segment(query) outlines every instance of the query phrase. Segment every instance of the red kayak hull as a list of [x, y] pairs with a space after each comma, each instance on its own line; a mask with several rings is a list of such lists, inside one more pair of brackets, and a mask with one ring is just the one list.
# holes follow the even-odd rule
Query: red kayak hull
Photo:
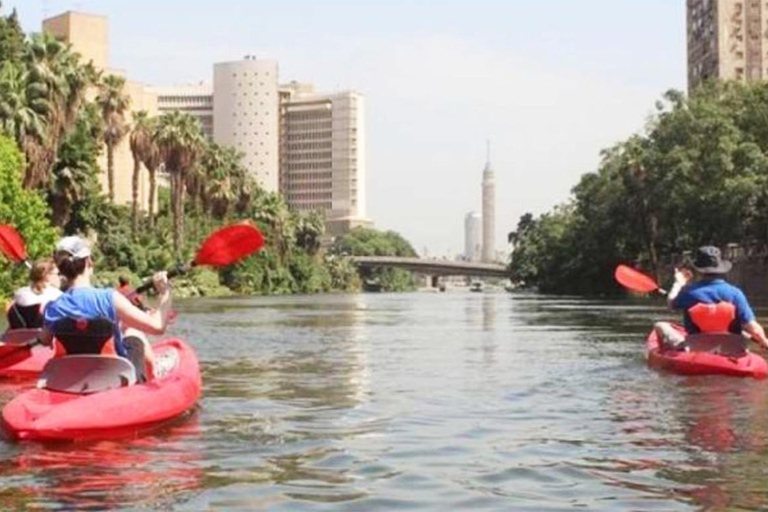
[[182, 340], [170, 339], [156, 343], [153, 347], [157, 357], [161, 357], [164, 352], [176, 350], [179, 362], [165, 375], [149, 382], [88, 395], [73, 394], [40, 389], [29, 390], [12, 399], [2, 410], [2, 425], [7, 436], [13, 440], [53, 441], [107, 439], [130, 436], [145, 432], [176, 418], [193, 409], [201, 391], [201, 377], [197, 358], [193, 350]]
[[[757, 354], [748, 351], [743, 357], [732, 358], [708, 352], [689, 352], [669, 350], [661, 350], [655, 331], [651, 331], [647, 339], [647, 349], [646, 354], [648, 365], [654, 368], [682, 375], [722, 375], [763, 379], [768, 376], [768, 364], [764, 358]], [[683, 327], [678, 327], [681, 331]]]
[[17, 380], [34, 379], [38, 377], [46, 363], [53, 357], [53, 349], [41, 346], [38, 346], [31, 349], [31, 355], [14, 364], [0, 368], [0, 379], [10, 379]]

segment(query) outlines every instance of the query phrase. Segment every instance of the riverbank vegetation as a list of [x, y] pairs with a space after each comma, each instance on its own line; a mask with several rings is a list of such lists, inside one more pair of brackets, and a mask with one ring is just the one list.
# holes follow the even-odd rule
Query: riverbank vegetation
[[704, 244], [723, 246], [732, 243], [762, 247], [768, 246], [768, 83], [751, 84], [731, 83], [709, 84], [694, 92], [690, 99], [678, 91], [669, 91], [658, 103], [645, 131], [602, 151], [599, 169], [581, 177], [568, 201], [537, 217], [530, 214], [522, 216], [510, 238], [514, 248], [509, 266], [514, 279], [545, 292], [588, 294], [618, 291], [612, 275], [618, 263], [634, 263], [657, 275], [661, 266], [683, 252]]
[[[32, 259], [49, 255], [58, 235], [79, 233], [93, 241], [99, 283], [113, 286], [121, 273], [136, 282], [155, 271], [190, 259], [202, 240], [220, 225], [246, 220], [257, 224], [266, 237], [265, 250], [237, 265], [219, 272], [201, 269], [174, 282], [181, 295], [303, 293], [358, 290], [362, 284], [348, 255], [321, 247], [326, 228], [321, 214], [290, 209], [279, 194], [265, 192], [242, 162], [240, 153], [206, 139], [196, 118], [176, 111], [152, 118], [147, 112], [133, 111], [123, 78], [99, 72], [89, 64], [84, 64], [68, 45], [47, 34], [24, 35], [14, 13], [0, 18], [0, 223], [13, 224], [22, 234]], [[115, 150], [121, 142], [129, 143], [133, 160], [131, 205], [115, 205]], [[0, 260], [0, 294], [6, 296], [25, 281], [25, 270]], [[146, 173], [149, 184], [148, 209], [144, 210], [138, 196], [141, 173]], [[105, 191], [99, 181], [103, 165], [107, 175]], [[375, 235], [388, 240], [389, 233]]]

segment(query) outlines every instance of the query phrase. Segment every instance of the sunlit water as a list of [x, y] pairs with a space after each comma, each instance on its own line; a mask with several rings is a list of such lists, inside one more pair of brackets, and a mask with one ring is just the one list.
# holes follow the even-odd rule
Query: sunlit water
[[[191, 342], [201, 359], [205, 391], [195, 414], [152, 435], [128, 440], [83, 444], [45, 445], [0, 443], [0, 509], [302, 510], [703, 510], [768, 508], [768, 382], [727, 378], [683, 378], [647, 370], [643, 356], [644, 338], [652, 322], [667, 314], [656, 301], [606, 302], [519, 294], [451, 292], [441, 294], [369, 295], [197, 300], [178, 305], [180, 315], [173, 331]], [[24, 388], [18, 384], [1, 384], [0, 403]]]

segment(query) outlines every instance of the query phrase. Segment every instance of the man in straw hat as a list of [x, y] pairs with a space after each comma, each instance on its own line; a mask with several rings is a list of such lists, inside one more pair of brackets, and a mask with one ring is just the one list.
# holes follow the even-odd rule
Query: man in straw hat
[[[684, 269], [675, 268], [675, 282], [668, 295], [669, 306], [673, 309], [683, 311], [683, 322], [687, 334], [709, 333], [728, 334], [741, 334], [744, 330], [756, 343], [768, 348], [768, 339], [762, 326], [757, 322], [753, 311], [741, 289], [725, 281], [724, 276], [732, 269], [732, 263], [722, 258], [720, 250], [713, 246], [703, 246], [697, 250], [693, 266], [700, 278], [691, 283], [692, 273]], [[685, 335], [666, 322], [658, 322], [655, 326], [656, 333], [668, 346], [679, 347], [685, 340]]]

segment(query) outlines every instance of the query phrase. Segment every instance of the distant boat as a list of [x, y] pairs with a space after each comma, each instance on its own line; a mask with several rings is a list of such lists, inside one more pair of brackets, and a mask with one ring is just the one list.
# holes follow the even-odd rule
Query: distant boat
[[483, 282], [479, 281], [473, 281], [470, 285], [470, 291], [473, 292], [482, 292], [483, 290]]
[[363, 283], [363, 287], [364, 291], [369, 292], [382, 292], [382, 285], [380, 282], [373, 280], [365, 280]]

